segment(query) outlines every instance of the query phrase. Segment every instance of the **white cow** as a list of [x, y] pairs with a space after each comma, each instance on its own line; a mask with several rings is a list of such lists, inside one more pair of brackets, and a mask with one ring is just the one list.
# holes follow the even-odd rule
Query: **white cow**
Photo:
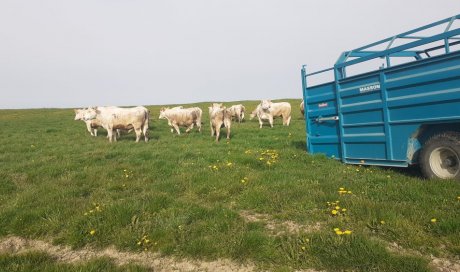
[[303, 99], [300, 105], [300, 109], [302, 116], [306, 116], [304, 114], [305, 111], [304, 110], [304, 102]]
[[[91, 135], [96, 137], [98, 132], [98, 128], [102, 128], [102, 124], [97, 119], [89, 120], [84, 120], [84, 115], [88, 109], [82, 108], [84, 109], [74, 109], [75, 115], [75, 119], [73, 120], [82, 120], [86, 125], [88, 131]], [[116, 129], [117, 136], [119, 138], [121, 133], [121, 129]], [[131, 131], [133, 127], [131, 126], [127, 126], [128, 133], [131, 132]]]
[[126, 130], [132, 128], [136, 134], [136, 142], [138, 142], [143, 133], [146, 143], [148, 140], [149, 116], [149, 110], [141, 105], [137, 107], [129, 108], [107, 107], [102, 107], [88, 108], [84, 114], [84, 120], [95, 120], [101, 124], [103, 128], [107, 129], [108, 137], [110, 142], [117, 140], [117, 137], [112, 132], [117, 129], [122, 129]]
[[159, 119], [164, 119], [168, 120], [168, 124], [171, 128], [171, 132], [174, 133], [174, 128], [179, 136], [180, 132], [179, 126], [183, 126], [187, 127], [186, 133], [193, 129], [195, 124], [201, 133], [201, 126], [202, 110], [198, 107], [186, 108], [180, 107], [168, 108], [162, 108], [160, 111]]
[[228, 109], [232, 117], [235, 117], [236, 121], [237, 119], [240, 124], [243, 121], [244, 117], [245, 107], [241, 104], [237, 104], [239, 105], [233, 105], [229, 108]]
[[291, 117], [291, 107], [290, 103], [286, 102], [282, 102], [276, 103], [272, 102], [269, 100], [262, 100], [255, 110], [251, 113], [250, 117], [251, 121], [256, 115], [259, 119], [260, 129], [263, 125], [263, 120], [268, 120], [271, 127], [273, 127], [273, 118], [280, 116], [283, 118], [283, 125], [289, 126]]
[[226, 107], [222, 106], [222, 103], [213, 103], [209, 108], [210, 123], [211, 129], [211, 136], [217, 135], [216, 136], [216, 142], [219, 142], [220, 130], [223, 124], [227, 129], [227, 139], [230, 139], [231, 125], [231, 119], [232, 117], [230, 112]]

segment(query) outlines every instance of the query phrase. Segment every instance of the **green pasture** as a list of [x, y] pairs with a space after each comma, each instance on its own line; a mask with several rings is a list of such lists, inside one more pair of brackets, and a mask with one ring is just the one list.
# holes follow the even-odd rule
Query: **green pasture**
[[[305, 123], [299, 111], [300, 100], [287, 100], [292, 103], [293, 115], [290, 127], [282, 126], [281, 119], [276, 119], [274, 129], [266, 125], [260, 130], [257, 120], [249, 121], [249, 113], [256, 107], [257, 101], [223, 103], [228, 106], [242, 102], [247, 110], [245, 123], [233, 122], [231, 140], [227, 141], [223, 132], [218, 144], [210, 134], [207, 103], [192, 104], [203, 109], [203, 130], [179, 135], [171, 133], [166, 121], [157, 119], [161, 106], [151, 106], [150, 141], [134, 143], [135, 135], [125, 133], [117, 143], [108, 143], [105, 131], [100, 130], [98, 137], [91, 137], [82, 121], [74, 121], [73, 109], [0, 110], [0, 240], [12, 236], [49, 241], [77, 249], [87, 247], [100, 250], [114, 245], [120, 251], [139, 252], [148, 251], [167, 256], [205, 261], [227, 259], [243, 264], [251, 263], [259, 270], [280, 271], [311, 269], [330, 271], [432, 271], [430, 256], [452, 260], [460, 255], [460, 182], [445, 180], [425, 180], [419, 176], [418, 169], [399, 169], [345, 165], [321, 155], [309, 155], [305, 147]], [[68, 264], [57, 262], [43, 251], [25, 254], [0, 253], [0, 271], [28, 271], [28, 267], [37, 271], [145, 271], [135, 264], [124, 267], [115, 266], [108, 258], [79, 264]]]

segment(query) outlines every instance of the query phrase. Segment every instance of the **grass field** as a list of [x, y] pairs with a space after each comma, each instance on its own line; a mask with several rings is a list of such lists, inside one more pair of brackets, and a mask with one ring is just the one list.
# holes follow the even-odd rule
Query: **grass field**
[[[98, 251], [113, 246], [119, 251], [136, 253], [145, 252], [157, 253], [161, 256], [207, 261], [227, 259], [239, 264], [250, 264], [259, 270], [284, 271], [313, 269], [331, 271], [433, 271], [440, 265], [459, 265], [460, 245], [460, 182], [444, 180], [424, 180], [418, 176], [417, 169], [395, 169], [345, 165], [320, 155], [309, 155], [305, 149], [305, 123], [298, 110], [299, 100], [289, 100], [293, 106], [291, 126], [285, 128], [277, 118], [273, 129], [266, 126], [259, 130], [257, 120], [233, 123], [231, 140], [227, 142], [221, 133], [220, 143], [215, 143], [210, 135], [206, 103], [192, 104], [204, 109], [203, 131], [180, 135], [172, 134], [165, 120], [158, 120], [160, 106], [151, 106], [150, 142], [134, 143], [134, 134], [124, 134], [118, 142], [110, 144], [101, 129], [99, 137], [91, 137], [82, 121], [75, 121], [72, 109], [0, 110], [0, 240], [13, 236], [51, 242], [56, 245], [67, 245], [75, 249], [89, 248]], [[63, 263], [44, 252], [17, 253], [5, 251], [0, 253], [0, 271], [144, 271], [150, 268], [132, 264], [118, 266], [109, 259], [101, 258], [79, 263]], [[248, 112], [255, 107], [257, 101], [242, 101]]]

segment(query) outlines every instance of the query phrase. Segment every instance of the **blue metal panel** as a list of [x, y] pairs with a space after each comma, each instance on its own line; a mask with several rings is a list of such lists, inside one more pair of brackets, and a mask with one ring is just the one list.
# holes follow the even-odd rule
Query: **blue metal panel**
[[[329, 156], [338, 158], [347, 163], [358, 164], [404, 166], [416, 162], [416, 155], [424, 143], [421, 127], [437, 125], [433, 130], [442, 131], [443, 127], [451, 129], [450, 123], [460, 123], [460, 52], [451, 52], [448, 40], [457, 40], [460, 33], [460, 28], [450, 30], [453, 21], [460, 19], [460, 14], [452, 17], [406, 32], [360, 48], [342, 53], [334, 67], [307, 75], [304, 66], [302, 71], [303, 95], [304, 93], [308, 151], [312, 153], [324, 153]], [[346, 67], [376, 58], [387, 58], [387, 68], [367, 72], [351, 77], [346, 77]], [[331, 70], [333, 68], [335, 81], [307, 88], [307, 77]], [[417, 36], [412, 34], [443, 24], [447, 25], [444, 32], [428, 37]], [[390, 58], [413, 56], [413, 62], [391, 67]], [[445, 50], [443, 55], [422, 59], [420, 54], [439, 48]], [[414, 48], [440, 40], [445, 45], [422, 51]], [[392, 48], [395, 39], [414, 39], [415, 41]], [[387, 49], [380, 51], [370, 50], [373, 46], [387, 44]]]

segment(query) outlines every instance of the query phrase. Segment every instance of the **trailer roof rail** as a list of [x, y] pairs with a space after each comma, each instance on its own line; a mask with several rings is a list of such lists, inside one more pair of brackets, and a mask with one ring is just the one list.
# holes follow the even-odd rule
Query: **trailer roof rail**
[[[343, 52], [339, 57], [333, 68], [323, 70], [307, 74], [305, 76], [310, 76], [319, 74], [333, 69], [337, 69], [342, 78], [346, 77], [345, 67], [378, 58], [386, 59], [386, 67], [391, 67], [391, 58], [396, 57], [407, 57], [414, 58], [414, 61], [419, 60], [424, 58], [431, 57], [430, 52], [444, 49], [444, 54], [450, 53], [452, 46], [460, 44], [460, 28], [456, 28], [452, 29], [452, 25], [456, 20], [460, 20], [460, 14], [454, 16], [396, 35], [352, 50]], [[421, 49], [417, 47], [425, 46], [431, 43], [441, 41], [442, 45], [437, 45], [433, 47]], [[411, 40], [401, 45], [394, 46], [397, 40]], [[435, 34], [427, 35], [419, 35], [423, 31], [430, 31]], [[372, 49], [378, 46], [383, 47], [383, 50]], [[445, 24], [444, 28], [440, 27]]]
[[[429, 57], [431, 56], [427, 52], [444, 48], [446, 53], [450, 53], [450, 47], [459, 44], [460, 40], [460, 28], [451, 29], [453, 22], [460, 19], [460, 14], [454, 16], [399, 34], [349, 51], [343, 52], [335, 64], [336, 68], [341, 68], [376, 58], [385, 58], [387, 61], [387, 67], [391, 67], [390, 58], [393, 57], [413, 57], [417, 60], [422, 58], [421, 54], [424, 53]], [[442, 40], [444, 41], [444, 45], [422, 50], [410, 50], [419, 46]], [[426, 30], [430, 30], [435, 31], [436, 34], [428, 36], [413, 35]], [[392, 47], [397, 39], [415, 40], [395, 47]], [[384, 50], [368, 50], [371, 48], [381, 45], [386, 46]], [[442, 32], [434, 28], [442, 25], [446, 25]]]

